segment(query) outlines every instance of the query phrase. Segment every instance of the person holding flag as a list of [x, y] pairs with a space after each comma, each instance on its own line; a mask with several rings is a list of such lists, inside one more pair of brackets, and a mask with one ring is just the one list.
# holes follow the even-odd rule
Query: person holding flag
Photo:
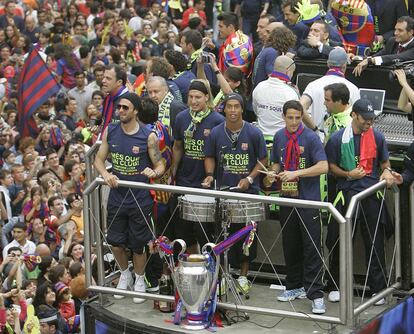
[[103, 118], [101, 134], [103, 134], [105, 130], [109, 123], [119, 122], [119, 115], [116, 109], [117, 104], [121, 97], [129, 92], [126, 86], [127, 80], [127, 75], [124, 69], [123, 69], [118, 65], [112, 64], [107, 66], [104, 73], [104, 77], [102, 81], [102, 91], [108, 95], [104, 98], [103, 109]]
[[[239, 19], [236, 14], [229, 12], [224, 12], [217, 17], [219, 21], [219, 38], [225, 40], [219, 50], [219, 54], [218, 65], [221, 72], [224, 73], [227, 68], [231, 66], [241, 69], [247, 78], [251, 74], [253, 59], [253, 45], [252, 40], [239, 29]], [[215, 46], [211, 40], [205, 39], [205, 45], [209, 48], [214, 50]]]
[[34, 113], [52, 96], [58, 93], [60, 89], [60, 85], [50, 71], [37, 50], [32, 48], [19, 75], [18, 90], [17, 89], [19, 99], [18, 104], [19, 132], [22, 137], [30, 136], [36, 138], [39, 132], [35, 121], [33, 117]]

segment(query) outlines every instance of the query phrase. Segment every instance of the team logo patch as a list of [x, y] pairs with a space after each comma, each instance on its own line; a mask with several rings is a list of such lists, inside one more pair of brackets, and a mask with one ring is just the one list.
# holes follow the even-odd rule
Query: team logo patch
[[140, 148], [138, 146], [134, 146], [132, 147], [132, 151], [134, 154], [138, 154], [140, 152]]
[[204, 129], [204, 133], [203, 131], [204, 136], [207, 136], [205, 137], [209, 136], [211, 130], [209, 129]]
[[303, 154], [305, 149], [304, 148], [303, 146], [299, 146], [300, 152], [302, 154]]
[[248, 150], [248, 143], [242, 143], [241, 145], [241, 149], [245, 151]]

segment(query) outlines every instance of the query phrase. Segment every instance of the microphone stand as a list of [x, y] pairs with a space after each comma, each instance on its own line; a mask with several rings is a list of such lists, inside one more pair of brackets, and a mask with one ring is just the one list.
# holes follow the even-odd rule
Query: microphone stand
[[[215, 218], [214, 231], [215, 235], [214, 238], [217, 242], [221, 241], [219, 237], [221, 233], [221, 226], [223, 223], [223, 213], [221, 201], [220, 197], [215, 197]], [[219, 152], [219, 158], [217, 162], [216, 169], [214, 184], [214, 190], [221, 190], [221, 182], [223, 175], [223, 162], [224, 158], [223, 147]], [[227, 295], [226, 290], [222, 283], [223, 275], [223, 271], [219, 269], [218, 280], [218, 297], [221, 301], [222, 296], [226, 296], [226, 302], [227, 300]], [[225, 310], [218, 309], [218, 311], [229, 327], [233, 323]], [[226, 239], [227, 237], [223, 232], [223, 238]], [[226, 261], [224, 261], [224, 266], [226, 266]]]
[[[226, 303], [228, 300], [228, 294], [230, 290], [234, 296], [236, 303], [243, 305], [243, 302], [237, 290], [238, 283], [231, 275], [229, 269], [229, 263], [228, 256], [229, 248], [223, 252], [223, 264], [222, 271], [219, 272], [218, 279], [219, 284], [218, 288], [219, 300], [223, 295], [224, 291], [225, 301]], [[216, 197], [215, 227], [216, 239], [217, 241], [226, 240], [229, 236], [230, 218], [227, 212], [225, 212], [223, 206], [219, 197]], [[227, 148], [227, 146], [223, 146], [219, 153], [219, 161], [217, 162], [216, 175], [215, 190], [230, 190], [229, 186], [222, 187], [222, 182], [224, 171], [224, 154], [223, 149]], [[226, 311], [221, 310], [221, 313], [228, 325], [239, 322], [230, 318]], [[248, 315], [244, 311], [244, 319], [249, 319]], [[222, 237], [218, 240], [218, 237], [222, 231]], [[223, 282], [222, 278], [224, 278], [225, 285], [223, 288]]]

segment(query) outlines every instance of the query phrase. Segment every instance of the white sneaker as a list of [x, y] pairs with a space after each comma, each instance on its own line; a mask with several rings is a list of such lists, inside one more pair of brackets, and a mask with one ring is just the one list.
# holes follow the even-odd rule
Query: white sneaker
[[[144, 278], [144, 275], [139, 275], [135, 274], [135, 278], [134, 291], [137, 292], [146, 292], [146, 286]], [[146, 300], [142, 298], [133, 297], [133, 302], [137, 304], [144, 303]]]
[[[381, 299], [374, 304], [376, 306], [380, 306], [384, 305], [386, 301], [385, 302], [385, 298], [383, 298]], [[377, 294], [373, 294], [372, 297], [373, 297]]]
[[286, 290], [280, 294], [277, 298], [278, 301], [285, 302], [292, 301], [296, 299], [302, 299], [306, 298], [306, 292], [304, 288], [305, 287], [303, 287], [295, 289], [287, 290]]
[[[122, 290], [129, 290], [132, 288], [133, 284], [133, 280], [131, 272], [130, 273], [129, 269], [124, 270], [126, 271], [121, 271], [121, 274], [116, 288]], [[114, 295], [115, 300], [116, 299], [121, 299], [125, 297], [122, 295]]]
[[245, 295], [249, 294], [252, 284], [245, 276], [239, 276], [239, 277], [237, 280], [237, 292]]
[[339, 302], [340, 300], [340, 292], [338, 291], [331, 291], [328, 296], [328, 301], [331, 302]]
[[312, 301], [312, 312], [315, 314], [323, 314], [326, 312], [326, 308], [324, 300], [324, 298], [317, 298], [313, 300]]

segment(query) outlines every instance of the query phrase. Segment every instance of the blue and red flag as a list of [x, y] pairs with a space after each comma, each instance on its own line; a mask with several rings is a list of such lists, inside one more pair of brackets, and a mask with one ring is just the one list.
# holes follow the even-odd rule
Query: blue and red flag
[[239, 30], [229, 35], [220, 48], [219, 53], [219, 57], [218, 66], [221, 72], [225, 72], [226, 69], [231, 66], [239, 68], [246, 76], [250, 76], [252, 67], [251, 66], [253, 62], [253, 44], [251, 39], [246, 35]]
[[30, 52], [21, 71], [18, 84], [18, 99], [19, 131], [22, 137], [30, 136], [33, 137], [37, 136], [38, 130], [36, 123], [33, 117], [34, 112], [53, 95], [58, 93], [60, 89], [60, 86], [35, 48], [33, 48]]
[[369, 5], [363, 0], [334, 0], [331, 4], [331, 12], [337, 22], [344, 39], [343, 47], [349, 53], [353, 53], [354, 55], [365, 56], [375, 38], [375, 26], [373, 17]]

